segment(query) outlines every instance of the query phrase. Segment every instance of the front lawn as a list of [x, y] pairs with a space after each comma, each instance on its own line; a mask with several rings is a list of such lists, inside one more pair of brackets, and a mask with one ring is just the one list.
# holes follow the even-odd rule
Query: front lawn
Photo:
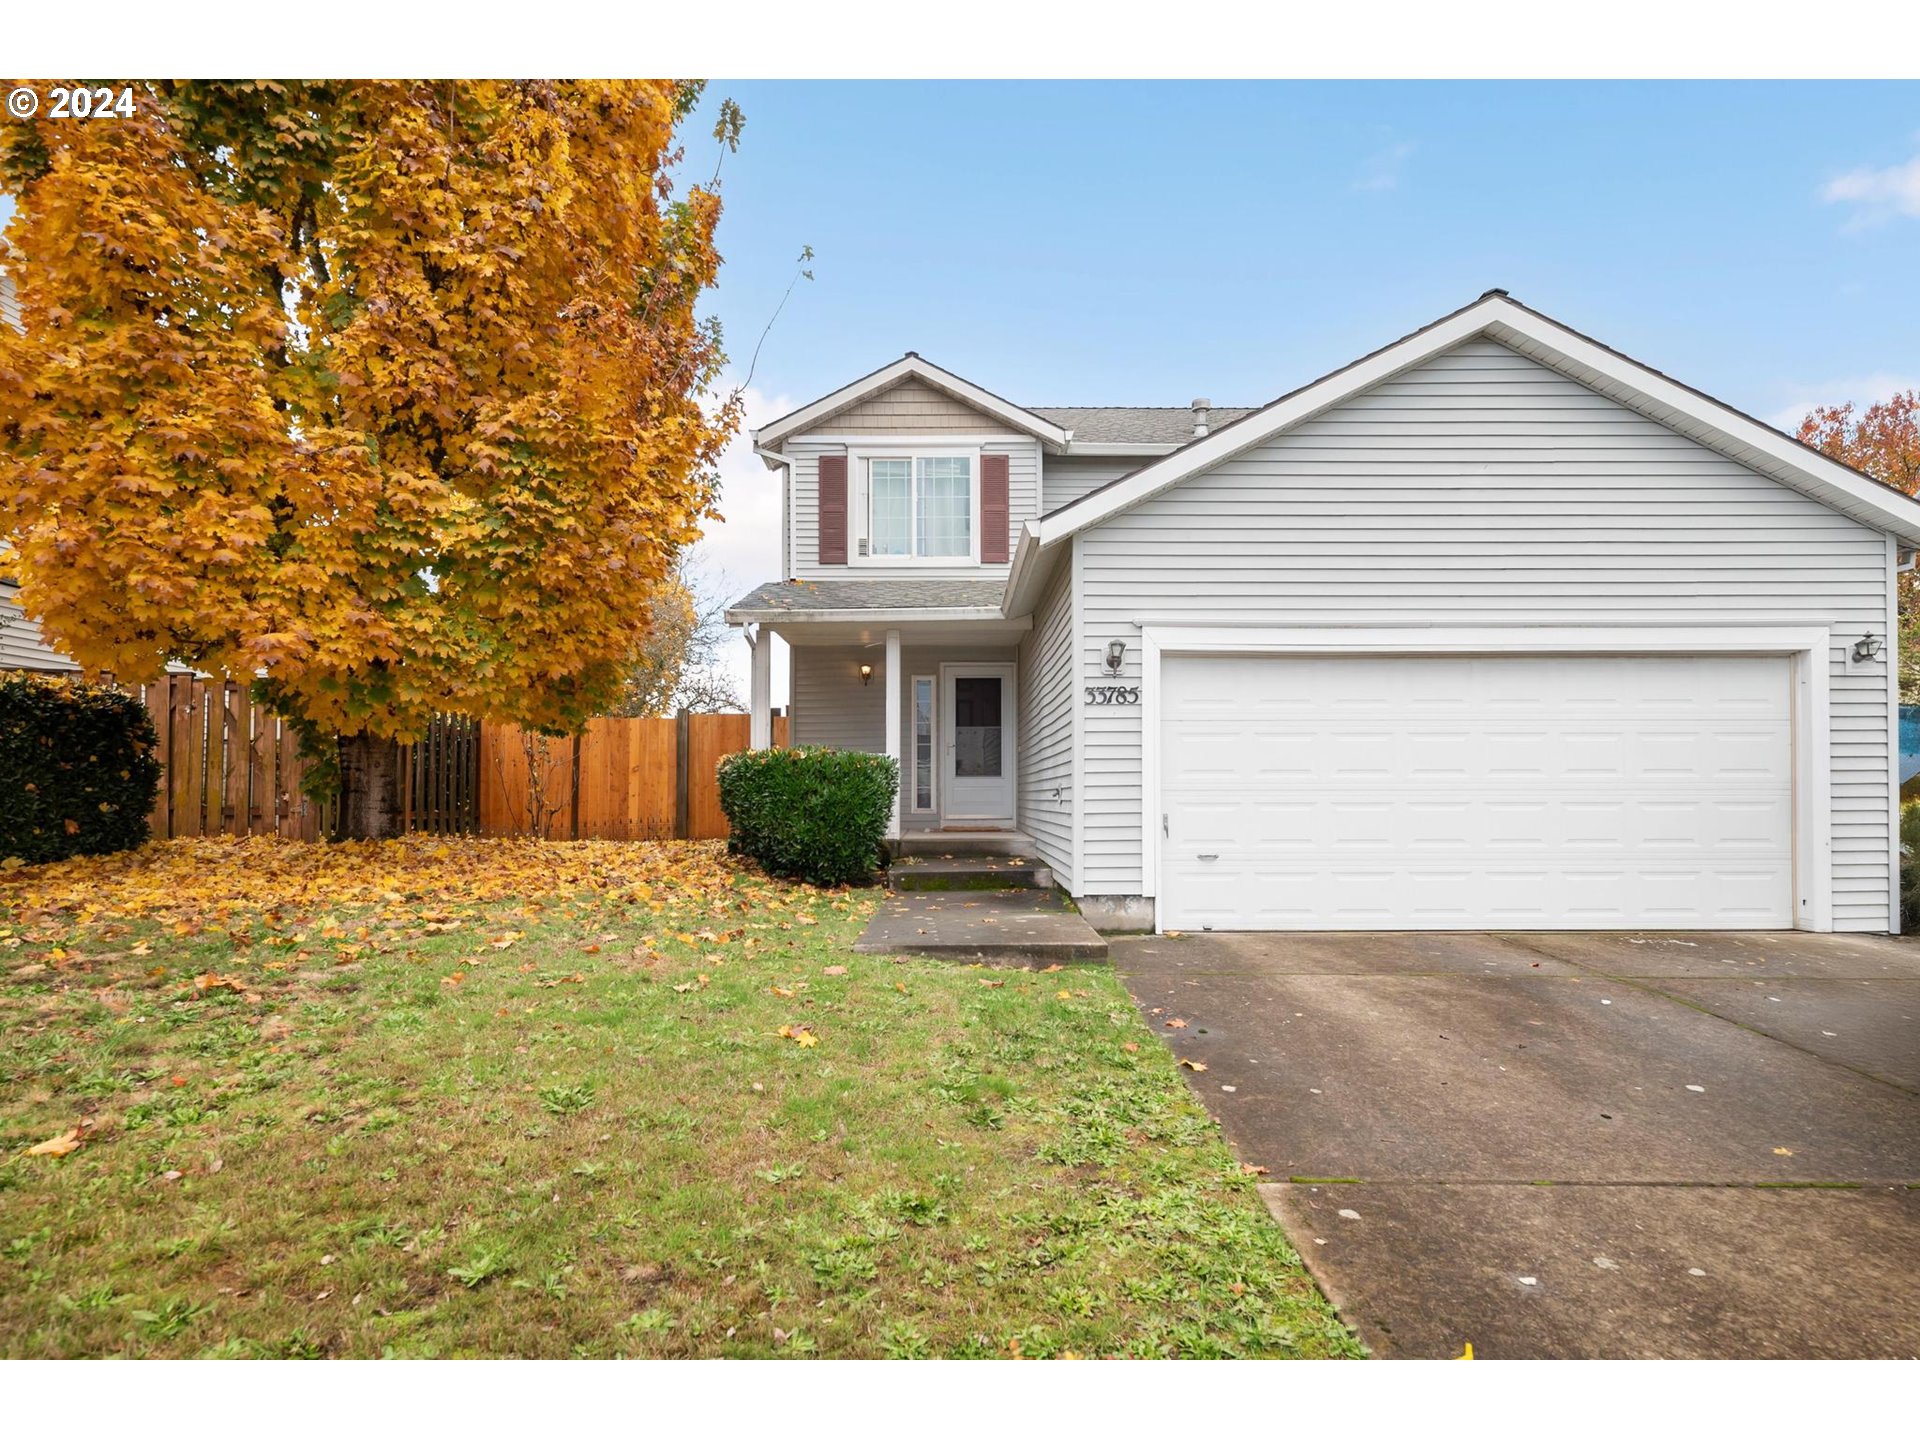
[[203, 839], [0, 875], [0, 1354], [26, 1356], [773, 1356], [1350, 1355], [1358, 1353], [1112, 972], [1103, 966], [1035, 973], [852, 954], [871, 897], [775, 884], [732, 866], [717, 846], [410, 839], [377, 847]]

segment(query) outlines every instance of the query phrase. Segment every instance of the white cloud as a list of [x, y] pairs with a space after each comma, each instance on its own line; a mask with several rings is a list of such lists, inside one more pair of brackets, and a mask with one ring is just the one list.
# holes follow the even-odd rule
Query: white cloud
[[1415, 151], [1415, 145], [1410, 142], [1395, 142], [1380, 149], [1368, 158], [1352, 188], [1361, 191], [1384, 191], [1397, 188], [1400, 183], [1405, 164]]
[[1788, 398], [1764, 417], [1768, 423], [1790, 434], [1795, 434], [1805, 417], [1816, 408], [1853, 403], [1857, 412], [1908, 389], [1920, 389], [1920, 375], [1879, 372], [1812, 383], [1796, 382], [1779, 387]]
[[1879, 222], [1896, 215], [1920, 218], [1920, 152], [1907, 161], [1882, 168], [1861, 167], [1833, 178], [1820, 191], [1824, 202], [1850, 205], [1854, 208], [1849, 226], [1861, 226]]
[[[781, 578], [780, 543], [781, 503], [781, 472], [768, 469], [751, 447], [750, 430], [792, 411], [798, 403], [785, 396], [771, 396], [751, 386], [744, 394], [745, 418], [719, 464], [721, 521], [709, 522], [691, 558], [704, 587], [732, 602], [763, 582]], [[737, 634], [722, 651], [743, 699], [750, 693], [750, 651]], [[787, 705], [785, 643], [777, 641], [773, 659], [773, 705]]]

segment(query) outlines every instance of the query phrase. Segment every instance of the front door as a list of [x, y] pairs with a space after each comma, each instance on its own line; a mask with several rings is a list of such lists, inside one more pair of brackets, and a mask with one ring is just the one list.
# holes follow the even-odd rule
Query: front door
[[943, 666], [942, 742], [943, 752], [942, 821], [1011, 826], [1014, 816], [1014, 667], [1007, 665], [955, 665]]

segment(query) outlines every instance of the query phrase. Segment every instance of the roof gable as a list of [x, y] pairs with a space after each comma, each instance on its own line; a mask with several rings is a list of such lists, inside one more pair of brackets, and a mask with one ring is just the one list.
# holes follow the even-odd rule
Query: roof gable
[[1048, 567], [1037, 563], [1038, 554], [1126, 509], [1285, 432], [1367, 390], [1477, 336], [1487, 337], [1745, 466], [1909, 544], [1920, 544], [1920, 503], [1773, 428], [1594, 341], [1496, 292], [1281, 398], [1030, 523], [1023, 532], [1007, 587], [1009, 614], [1027, 604]]
[[771, 449], [798, 433], [813, 430], [859, 407], [882, 404], [882, 398], [905, 384], [915, 387], [908, 394], [931, 392], [1023, 434], [1032, 435], [1050, 448], [1062, 449], [1071, 438], [1068, 430], [912, 353], [754, 431], [754, 445], [761, 449]]

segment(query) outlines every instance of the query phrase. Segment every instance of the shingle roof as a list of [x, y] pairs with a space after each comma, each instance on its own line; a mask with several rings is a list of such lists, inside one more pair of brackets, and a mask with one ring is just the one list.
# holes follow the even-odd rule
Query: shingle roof
[[[1194, 414], [1189, 406], [1167, 407], [1026, 407], [1034, 414], [1072, 431], [1076, 442], [1182, 445], [1193, 438]], [[1249, 407], [1213, 407], [1207, 412], [1209, 429], [1217, 429], [1252, 412]]]
[[823, 581], [777, 581], [764, 584], [728, 608], [729, 617], [780, 612], [799, 614], [854, 610], [889, 610], [955, 608], [998, 609], [1004, 589], [1003, 581], [932, 580], [831, 580]]

